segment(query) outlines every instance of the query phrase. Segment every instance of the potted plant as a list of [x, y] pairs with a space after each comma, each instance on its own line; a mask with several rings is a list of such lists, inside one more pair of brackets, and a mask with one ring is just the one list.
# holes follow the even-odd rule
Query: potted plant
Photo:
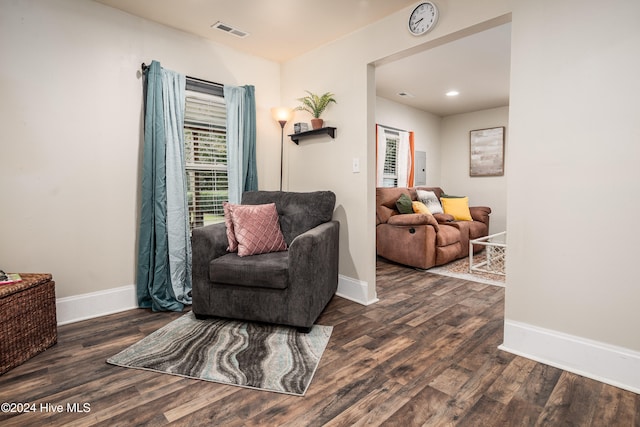
[[318, 129], [323, 127], [323, 119], [320, 118], [323, 113], [330, 103], [337, 103], [334, 98], [334, 94], [327, 92], [322, 95], [313, 94], [309, 91], [306, 91], [309, 95], [298, 99], [302, 104], [295, 109], [298, 110], [306, 111], [314, 117], [311, 121], [312, 127], [314, 129]]

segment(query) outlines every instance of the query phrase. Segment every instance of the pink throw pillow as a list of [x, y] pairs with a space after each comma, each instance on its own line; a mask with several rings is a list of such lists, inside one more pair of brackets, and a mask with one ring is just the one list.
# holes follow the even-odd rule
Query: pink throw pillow
[[237, 252], [238, 248], [238, 243], [236, 239], [232, 220], [231, 215], [232, 206], [236, 206], [238, 205], [233, 205], [227, 202], [223, 202], [224, 218], [225, 223], [226, 227], [226, 232], [228, 240], [227, 252]]
[[238, 256], [242, 257], [250, 255], [272, 252], [285, 251], [287, 247], [285, 240], [280, 228], [278, 216], [275, 203], [259, 205], [230, 205], [231, 218], [233, 223], [233, 231], [238, 244]]

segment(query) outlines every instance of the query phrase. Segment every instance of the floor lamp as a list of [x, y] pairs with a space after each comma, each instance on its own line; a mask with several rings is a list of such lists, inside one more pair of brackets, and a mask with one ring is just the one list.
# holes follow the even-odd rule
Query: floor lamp
[[290, 108], [282, 107], [275, 107], [271, 109], [273, 118], [280, 124], [281, 130], [281, 140], [280, 173], [280, 191], [282, 191], [283, 173], [283, 156], [284, 134], [284, 127], [287, 122], [292, 119], [292, 111]]

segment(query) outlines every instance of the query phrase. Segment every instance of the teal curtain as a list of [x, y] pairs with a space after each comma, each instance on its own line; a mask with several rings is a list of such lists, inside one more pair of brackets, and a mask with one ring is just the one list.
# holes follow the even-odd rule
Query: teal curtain
[[[185, 77], [161, 68], [160, 63], [154, 60], [145, 72], [145, 102], [141, 202], [138, 251], [137, 294], [139, 306], [157, 311], [182, 311], [184, 304], [190, 302], [190, 267], [184, 266], [184, 272], [175, 274], [177, 283], [172, 283], [172, 269], [170, 265], [170, 249], [176, 248], [176, 243], [170, 244], [168, 225], [171, 229], [183, 222], [175, 216], [180, 214], [179, 197], [175, 194], [181, 192], [186, 208], [186, 194], [183, 176], [182, 181], [174, 176], [177, 168], [181, 168], [180, 174], [184, 174], [184, 164], [176, 166], [180, 159], [175, 153], [180, 151], [180, 140], [184, 145], [183, 138], [184, 93]], [[190, 252], [190, 246], [179, 250]], [[188, 265], [191, 261], [190, 255], [186, 260]], [[177, 236], [178, 242], [185, 238]], [[168, 224], [168, 218], [172, 218], [172, 222]], [[187, 270], [189, 279], [186, 283]], [[183, 246], [179, 242], [177, 247]]]
[[166, 169], [168, 246], [171, 283], [175, 297], [180, 302], [184, 304], [191, 304], [191, 291], [192, 287], [191, 272], [191, 248], [187, 193], [187, 187], [185, 170], [184, 127], [185, 103], [185, 92], [186, 80], [185, 76], [163, 68], [162, 72], [163, 84], [163, 106], [166, 143]]
[[244, 102], [247, 107], [243, 119], [243, 125], [245, 129], [243, 143], [243, 191], [253, 191], [258, 190], [258, 183], [256, 157], [256, 118], [255, 95], [255, 86], [248, 85], [244, 87]]
[[256, 122], [255, 89], [253, 85], [239, 87], [231, 86], [224, 86], [224, 94], [227, 112], [227, 138], [229, 202], [234, 203], [240, 203], [243, 192], [257, 190], [258, 186], [256, 159]]

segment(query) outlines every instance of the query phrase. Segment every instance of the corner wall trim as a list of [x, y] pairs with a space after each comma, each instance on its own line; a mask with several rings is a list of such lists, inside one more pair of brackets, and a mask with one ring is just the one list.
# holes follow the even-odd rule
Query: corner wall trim
[[359, 280], [345, 276], [339, 274], [338, 281], [338, 288], [336, 294], [341, 297], [366, 306], [373, 304], [379, 301], [377, 297], [372, 299], [368, 299], [368, 283], [364, 281]]
[[132, 309], [137, 308], [135, 284], [101, 291], [67, 297], [60, 298], [56, 299], [57, 325], [63, 325]]
[[640, 393], [640, 352], [551, 330], [546, 329], [524, 323], [509, 320], [505, 320], [504, 337], [504, 342], [499, 349], [521, 356], [623, 389], [636, 393]]

